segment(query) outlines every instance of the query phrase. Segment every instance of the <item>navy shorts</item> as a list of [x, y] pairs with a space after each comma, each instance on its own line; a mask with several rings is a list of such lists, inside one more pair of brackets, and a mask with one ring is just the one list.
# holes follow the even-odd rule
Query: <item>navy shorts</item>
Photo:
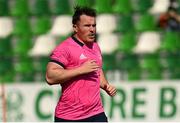
[[68, 120], [59, 118], [55, 116], [55, 120], [54, 118], [55, 122], [108, 122], [107, 118], [104, 112], [100, 113], [96, 115], [92, 116], [91, 117], [79, 120]]

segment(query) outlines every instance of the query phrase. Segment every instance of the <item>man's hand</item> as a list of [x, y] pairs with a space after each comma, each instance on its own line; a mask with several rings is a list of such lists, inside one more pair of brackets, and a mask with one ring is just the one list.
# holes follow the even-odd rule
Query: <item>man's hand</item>
[[81, 74], [84, 74], [89, 73], [95, 71], [96, 71], [100, 68], [99, 67], [96, 62], [95, 60], [89, 60], [84, 63], [78, 68]]
[[115, 96], [117, 91], [115, 87], [113, 85], [107, 84], [106, 84], [104, 89], [107, 93], [107, 94], [111, 96]]

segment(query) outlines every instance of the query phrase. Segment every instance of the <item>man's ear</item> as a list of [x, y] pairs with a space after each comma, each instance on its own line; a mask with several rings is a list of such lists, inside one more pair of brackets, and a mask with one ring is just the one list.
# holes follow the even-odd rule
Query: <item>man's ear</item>
[[73, 27], [74, 32], [76, 33], [77, 31], [77, 25], [74, 24]]

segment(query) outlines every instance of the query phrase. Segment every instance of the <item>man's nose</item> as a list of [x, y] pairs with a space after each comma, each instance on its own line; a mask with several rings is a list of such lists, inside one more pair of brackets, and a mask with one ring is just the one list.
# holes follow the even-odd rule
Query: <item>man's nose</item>
[[91, 26], [90, 27], [90, 31], [95, 31], [95, 27]]

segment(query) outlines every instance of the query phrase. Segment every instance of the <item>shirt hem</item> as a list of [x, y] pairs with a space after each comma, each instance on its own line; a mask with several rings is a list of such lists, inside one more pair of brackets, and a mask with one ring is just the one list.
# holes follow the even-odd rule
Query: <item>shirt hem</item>
[[[61, 118], [67, 120], [80, 120], [85, 119], [98, 114], [104, 112], [104, 110], [101, 110], [99, 111], [88, 115], [78, 118], [69, 119], [69, 117], [63, 117], [55, 115], [57, 118]], [[72, 118], [72, 117], [71, 116], [71, 118]]]

